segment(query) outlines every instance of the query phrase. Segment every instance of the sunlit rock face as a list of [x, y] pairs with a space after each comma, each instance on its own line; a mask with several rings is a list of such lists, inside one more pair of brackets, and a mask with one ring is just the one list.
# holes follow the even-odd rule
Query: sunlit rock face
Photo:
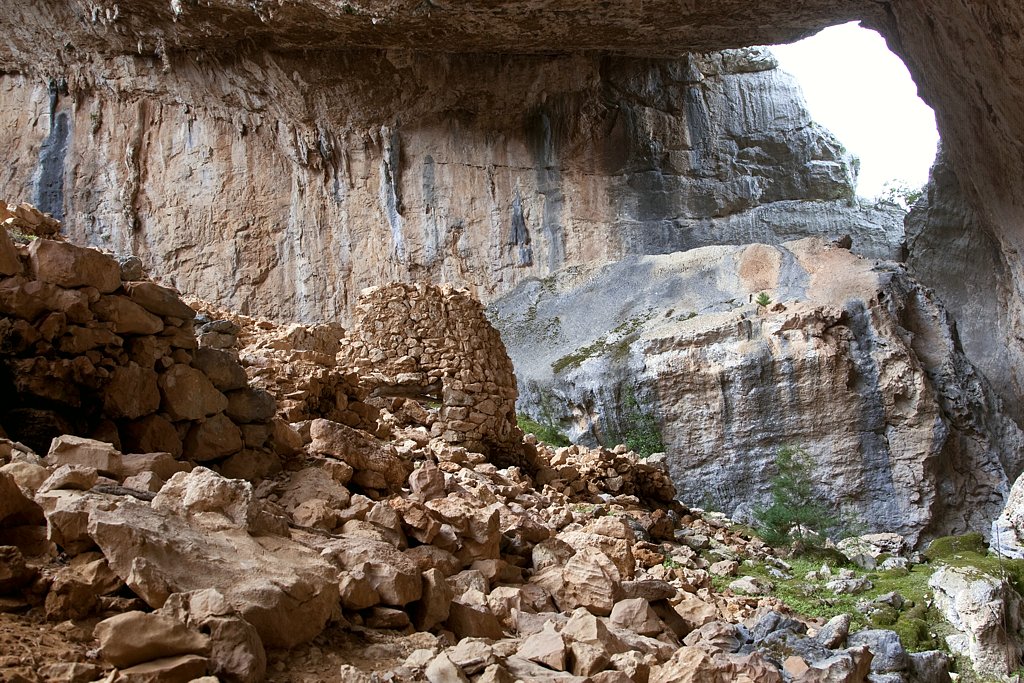
[[186, 292], [222, 301], [242, 311], [287, 319], [344, 318], [357, 291], [383, 279], [448, 281], [468, 286], [484, 300], [505, 293], [525, 278], [546, 276], [563, 267], [645, 253], [665, 253], [716, 243], [774, 242], [807, 234], [852, 234], [859, 252], [888, 258], [901, 248], [900, 216], [860, 205], [853, 197], [853, 165], [838, 141], [811, 121], [795, 83], [765, 50], [754, 49], [656, 60], [587, 56], [517, 57], [387, 54], [379, 52], [333, 53], [322, 62], [268, 54], [195, 63], [190, 55], [174, 56], [168, 74], [144, 79], [130, 73], [129, 57], [109, 63], [129, 87], [153, 86], [156, 95], [112, 96], [102, 89], [56, 84], [50, 89], [23, 76], [7, 76], [0, 119], [24, 132], [5, 187], [12, 196], [27, 195], [62, 219], [74, 240], [142, 257], [153, 271]]
[[766, 503], [777, 450], [786, 445], [806, 449], [810, 456], [811, 477], [822, 500], [869, 529], [897, 531], [913, 541], [969, 529], [984, 531], [999, 512], [1010, 481], [1020, 472], [1024, 435], [1000, 409], [997, 397], [961, 352], [947, 314], [929, 291], [909, 277], [901, 265], [864, 259], [817, 237], [780, 245], [715, 246], [668, 255], [639, 257], [602, 267], [567, 271], [539, 283], [525, 283], [491, 307], [520, 375], [520, 410], [584, 443], [662, 443], [681, 499], [745, 517], [755, 505]]

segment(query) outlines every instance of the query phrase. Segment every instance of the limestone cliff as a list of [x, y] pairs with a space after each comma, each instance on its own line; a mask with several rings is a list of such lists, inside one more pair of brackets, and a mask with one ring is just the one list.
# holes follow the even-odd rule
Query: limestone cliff
[[859, 205], [853, 197], [853, 164], [837, 141], [811, 121], [795, 83], [765, 50], [753, 49], [658, 60], [572, 55], [538, 57], [431, 55], [362, 50], [321, 52], [316, 59], [258, 51], [198, 56], [168, 52], [162, 70], [131, 56], [98, 58], [106, 72], [71, 72], [48, 82], [19, 74], [1, 78], [0, 124], [17, 134], [0, 193], [29, 199], [62, 220], [75, 241], [141, 257], [151, 272], [186, 293], [217, 301], [242, 312], [297, 320], [345, 319], [360, 288], [388, 280], [444, 281], [467, 286], [485, 300], [504, 293], [527, 277], [545, 277], [564, 266], [724, 243], [771, 242], [812, 234], [854, 234], [856, 249], [873, 256], [893, 257], [902, 238], [898, 216]]
[[[813, 238], [779, 246], [710, 247], [679, 254], [639, 258], [598, 269], [570, 271], [544, 281], [525, 283], [491, 308], [522, 379], [520, 407], [540, 421], [553, 423], [584, 442], [616, 441], [636, 431], [657, 428], [682, 499], [706, 503], [731, 512], [766, 499], [776, 449], [787, 444], [805, 447], [812, 455], [822, 496], [871, 528], [894, 530], [912, 539], [973, 529], [984, 530], [1001, 508], [1008, 482], [1020, 472], [1024, 437], [1014, 423], [998, 411], [998, 400], [981, 375], [966, 361], [943, 307], [897, 264], [871, 262]], [[766, 308], [752, 301], [763, 291], [772, 301]], [[547, 350], [537, 358], [538, 342]]]
[[1024, 316], [1024, 303], [1014, 294], [1013, 268], [991, 228], [965, 199], [960, 183], [951, 170], [947, 155], [940, 154], [923, 197], [914, 207], [907, 219], [908, 268], [915, 277], [935, 290], [956, 322], [957, 337], [965, 353], [986, 376], [1000, 397], [1008, 413], [1020, 424], [1024, 424], [1024, 406], [1020, 398], [1024, 393], [1024, 377], [1020, 374], [1024, 363], [1024, 350], [1017, 341]]

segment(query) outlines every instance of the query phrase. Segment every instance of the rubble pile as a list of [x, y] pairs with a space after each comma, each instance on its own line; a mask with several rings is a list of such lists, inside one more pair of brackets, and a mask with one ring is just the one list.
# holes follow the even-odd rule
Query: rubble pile
[[[20, 404], [68, 422], [79, 412], [89, 437], [58, 433], [40, 448], [45, 429], [21, 431], [34, 415], [7, 404], [0, 420], [11, 439], [0, 439], [0, 645], [11, 628], [22, 634], [48, 629], [65, 636], [65, 645], [28, 656], [0, 656], [0, 680], [161, 682], [361, 681], [563, 681], [599, 683], [693, 681], [865, 681], [940, 682], [947, 666], [942, 653], [907, 654], [892, 631], [849, 632], [849, 621], [816, 622], [795, 617], [775, 598], [751, 594], [755, 579], [740, 575], [729, 590], [715, 591], [712, 576], [738, 574], [745, 560], [773, 558], [765, 544], [726, 522], [680, 505], [662, 462], [617, 449], [551, 448], [529, 435], [513, 444], [509, 410], [516, 392], [510, 366], [492, 329], [467, 330], [475, 310], [464, 292], [399, 284], [371, 292], [354, 336], [334, 327], [280, 329], [201, 315], [195, 322], [172, 291], [146, 281], [125, 281], [112, 257], [44, 239], [19, 247], [0, 239], [3, 359]], [[381, 419], [346, 420], [341, 399], [315, 404], [309, 377], [284, 372], [293, 361], [326, 368], [332, 356], [358, 360], [351, 384], [334, 383], [357, 396], [368, 372]], [[343, 657], [329, 645], [339, 638], [380, 638], [392, 644], [374, 656]], [[289, 424], [277, 416], [271, 391], [286, 391], [286, 414], [305, 419]], [[519, 451], [526, 466], [509, 465], [492, 457], [498, 446]], [[423, 391], [439, 387], [440, 406], [423, 406]], [[266, 389], [249, 386], [237, 348], [251, 373]], [[169, 426], [162, 432], [134, 429], [145, 422]], [[143, 441], [139, 435], [165, 434], [167, 441]], [[222, 438], [234, 429], [242, 444]], [[411, 320], [418, 336], [403, 336]]]
[[336, 364], [345, 330], [338, 324], [322, 324], [308, 327], [297, 325], [273, 329], [248, 340], [241, 351], [241, 361], [250, 376], [252, 383], [279, 398], [279, 416], [291, 423], [320, 418], [325, 418], [352, 427], [374, 432], [380, 416], [379, 410], [366, 402], [368, 391], [361, 383], [358, 375]]
[[[403, 456], [390, 444], [339, 423], [319, 419], [310, 424], [310, 443], [277, 474], [254, 485], [163, 454], [125, 456], [100, 441], [61, 436], [43, 458], [11, 442], [3, 442], [0, 487], [10, 492], [0, 513], [0, 575], [9, 610], [25, 610], [63, 624], [89, 624], [96, 657], [61, 664], [91, 666], [96, 677], [117, 670], [118, 681], [185, 681], [209, 674], [223, 681], [291, 680], [286, 651], [330, 631], [393, 631], [417, 645], [400, 660], [378, 662], [376, 668], [398, 681], [727, 681], [746, 676], [755, 681], [862, 681], [869, 671], [893, 681], [934, 681], [917, 673], [946, 666], [943, 654], [909, 654], [886, 640], [896, 655], [880, 658], [875, 636], [848, 633], [841, 620], [822, 625], [792, 616], [776, 599], [713, 590], [712, 573], [737, 571], [743, 558], [769, 558], [772, 552], [760, 542], [714, 518], [672, 503], [652, 509], [635, 496], [538, 485], [517, 468], [498, 469], [483, 456], [437, 438]], [[336, 668], [328, 680], [369, 681], [369, 673], [321, 656]], [[539, 445], [543, 473], [565, 467], [566, 452]], [[167, 481], [154, 494], [143, 487], [155, 475]]]
[[[636, 496], [643, 500], [663, 504], [671, 503], [675, 497], [675, 488], [667, 471], [663, 457], [642, 458], [621, 444], [611, 449], [591, 449], [578, 445], [574, 445], [553, 450], [548, 446], [541, 444], [540, 449], [546, 449], [545, 458], [547, 468], [536, 475], [537, 483], [549, 485], [569, 496], [582, 494], [615, 496], [620, 494]], [[531, 435], [527, 435], [526, 443], [537, 443]]]
[[39, 238], [15, 247], [5, 230], [0, 230], [0, 399], [0, 422], [13, 438], [46, 453], [52, 438], [66, 433], [84, 435], [108, 441], [127, 453], [161, 452], [238, 472], [250, 470], [254, 462], [272, 470], [279, 455], [288, 453], [287, 424], [275, 418], [276, 402], [268, 392], [249, 386], [247, 375], [232, 352], [199, 346], [193, 327], [194, 311], [172, 290], [128, 272], [136, 269], [129, 259], [123, 267], [114, 257], [65, 242]]

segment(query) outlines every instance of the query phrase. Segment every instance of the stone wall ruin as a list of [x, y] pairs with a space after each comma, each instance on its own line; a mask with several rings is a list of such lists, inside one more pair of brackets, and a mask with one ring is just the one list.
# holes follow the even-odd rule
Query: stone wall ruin
[[281, 435], [289, 429], [276, 417], [277, 405], [270, 393], [250, 386], [247, 375], [232, 351], [200, 347], [193, 327], [195, 312], [172, 290], [133, 275], [112, 256], [55, 239], [27, 237], [13, 225], [21, 243], [16, 247], [6, 229], [0, 229], [0, 430], [39, 452], [47, 452], [52, 438], [69, 433], [105, 440], [127, 453], [169, 452], [174, 457], [210, 464], [237, 475], [250, 470], [255, 461], [274, 468], [278, 454], [286, 452]]
[[482, 305], [465, 290], [424, 284], [394, 283], [365, 290], [355, 310], [354, 321], [342, 343], [339, 364], [352, 368], [360, 375], [374, 397], [411, 400], [437, 408], [437, 418], [430, 423], [431, 435], [499, 459], [521, 445], [522, 434], [516, 425], [515, 406], [517, 391], [513, 367], [498, 333], [486, 319]]

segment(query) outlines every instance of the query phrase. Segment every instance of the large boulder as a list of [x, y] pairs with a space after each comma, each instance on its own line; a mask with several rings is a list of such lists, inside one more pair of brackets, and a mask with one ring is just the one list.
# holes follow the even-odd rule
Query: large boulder
[[112, 257], [96, 250], [77, 246], [69, 243], [43, 239], [33, 240], [28, 250], [30, 269], [35, 279], [69, 288], [92, 286], [102, 293], [114, 292], [121, 284], [119, 263]]
[[935, 606], [958, 633], [946, 637], [951, 652], [969, 658], [976, 673], [983, 676], [1005, 677], [1015, 669], [1024, 649], [1019, 639], [1011, 635], [1019, 632], [1024, 622], [1024, 606], [1019, 595], [1005, 582], [974, 569], [945, 566], [939, 568], [929, 580], [929, 587], [933, 590]]
[[150, 505], [133, 499], [123, 500], [107, 511], [96, 505], [90, 513], [88, 531], [109, 560], [111, 568], [144, 600], [154, 608], [162, 606], [171, 594], [213, 588], [222, 591], [227, 602], [246, 620], [255, 627], [264, 643], [272, 647], [290, 647], [318, 635], [338, 602], [338, 572], [313, 551], [286, 538], [272, 535], [255, 535], [273, 526], [253, 500], [251, 486], [245, 482], [224, 479], [200, 467], [192, 472], [175, 474]]
[[366, 433], [327, 419], [315, 419], [310, 426], [310, 435], [312, 439], [310, 449], [314, 452], [342, 460], [350, 465], [355, 471], [352, 481], [356, 484], [367, 488], [397, 491], [401, 489], [412, 470], [411, 465], [399, 457], [394, 447], [375, 438]]

